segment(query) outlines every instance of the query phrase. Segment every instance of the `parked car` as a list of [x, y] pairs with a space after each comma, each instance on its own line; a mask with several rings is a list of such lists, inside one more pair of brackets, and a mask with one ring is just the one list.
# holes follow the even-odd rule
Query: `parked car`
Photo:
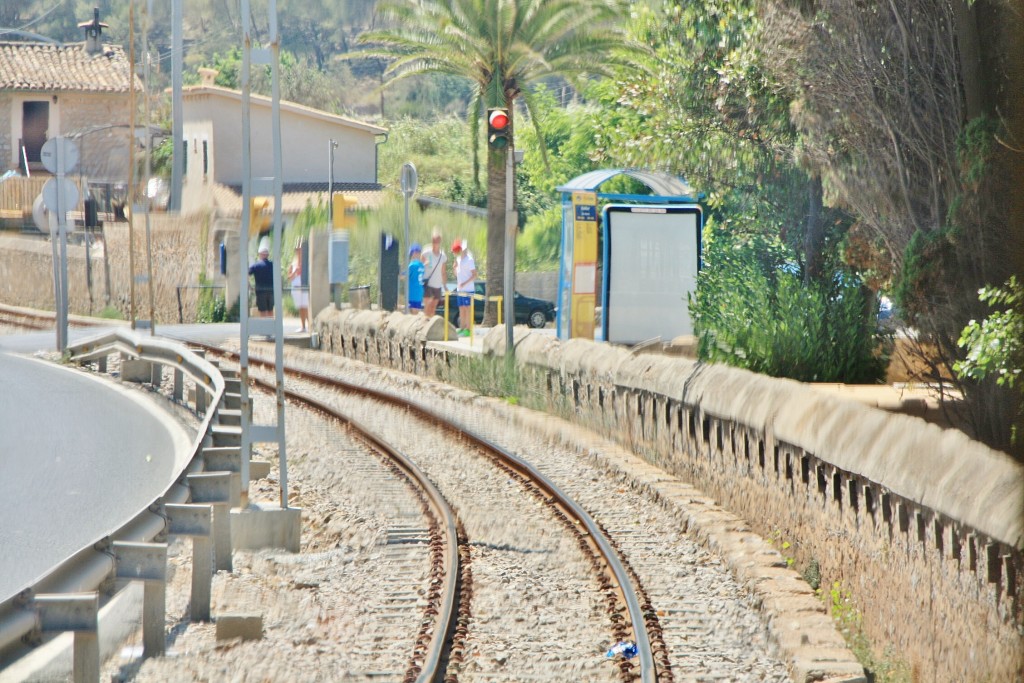
[[[542, 328], [555, 320], [555, 304], [549, 301], [525, 296], [516, 291], [514, 302], [515, 324], [526, 324], [532, 328]], [[445, 317], [454, 325], [458, 325], [458, 309], [455, 299], [456, 284], [450, 281], [446, 286], [449, 293], [450, 310], [445, 311], [445, 298], [443, 297], [436, 313]], [[483, 321], [485, 299], [479, 298], [474, 300], [474, 314], [475, 324], [479, 324]], [[486, 296], [486, 286], [484, 282], [476, 281], [475, 286], [475, 293], [480, 297]]]

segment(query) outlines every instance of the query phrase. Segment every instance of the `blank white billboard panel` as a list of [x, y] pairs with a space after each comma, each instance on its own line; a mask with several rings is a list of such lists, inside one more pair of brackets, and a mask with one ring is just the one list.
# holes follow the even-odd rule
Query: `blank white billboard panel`
[[696, 291], [696, 278], [700, 267], [702, 214], [699, 206], [647, 206], [611, 205], [605, 208], [605, 262], [603, 324], [604, 340], [615, 343], [632, 344], [658, 337], [666, 342], [678, 336], [694, 334], [686, 297]]

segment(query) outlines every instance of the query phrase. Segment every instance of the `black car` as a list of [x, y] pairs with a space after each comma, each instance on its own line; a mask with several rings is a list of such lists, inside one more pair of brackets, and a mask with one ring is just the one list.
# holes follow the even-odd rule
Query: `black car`
[[[515, 324], [526, 324], [532, 328], [544, 328], [547, 323], [555, 321], [555, 306], [553, 302], [525, 296], [516, 291], [514, 302]], [[456, 294], [456, 284], [449, 281], [447, 285], [450, 310], [445, 311], [445, 297], [443, 297], [436, 313], [445, 317], [454, 325], [458, 325], [458, 307], [455, 300]], [[480, 324], [483, 319], [486, 290], [485, 283], [478, 281], [474, 284], [477, 297], [473, 300], [475, 324]]]

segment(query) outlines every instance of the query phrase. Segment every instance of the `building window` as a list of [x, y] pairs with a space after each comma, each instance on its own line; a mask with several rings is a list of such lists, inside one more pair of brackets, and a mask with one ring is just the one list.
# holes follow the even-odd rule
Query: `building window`
[[208, 144], [208, 141], [204, 140], [202, 145], [203, 163], [203, 174], [205, 178], [208, 175], [209, 169]]
[[187, 140], [182, 140], [182, 175], [187, 177], [188, 167], [188, 159], [189, 155], [188, 150], [188, 144]]

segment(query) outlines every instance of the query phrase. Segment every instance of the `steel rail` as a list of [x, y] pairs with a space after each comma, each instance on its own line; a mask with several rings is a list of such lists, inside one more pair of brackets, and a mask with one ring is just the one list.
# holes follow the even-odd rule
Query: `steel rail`
[[[416, 487], [423, 492], [436, 518], [440, 520], [445, 530], [443, 591], [441, 595], [441, 607], [435, 617], [427, 656], [416, 679], [416, 683], [431, 683], [442, 680], [441, 661], [449, 636], [455, 631], [458, 616], [456, 605], [459, 600], [458, 583], [460, 568], [458, 549], [458, 527], [456, 515], [443, 495], [424, 472], [410, 458], [383, 439], [371, 429], [327, 404], [300, 393], [292, 389], [285, 389], [285, 397], [348, 425], [365, 440], [391, 460]], [[276, 385], [256, 378], [249, 378], [253, 383], [271, 395], [276, 392]]]
[[[590, 515], [555, 484], [531, 465], [485, 437], [418, 402], [405, 399], [380, 390], [357, 385], [314, 372], [288, 367], [286, 373], [309, 381], [328, 385], [351, 393], [367, 395], [377, 400], [411, 410], [426, 419], [456, 431], [482, 448], [495, 454], [508, 465], [533, 482], [585, 528], [589, 539], [595, 546], [618, 585], [618, 591], [627, 607], [640, 662], [640, 678], [643, 683], [656, 683], [657, 672], [644, 614], [628, 572], [602, 529]], [[198, 344], [208, 352], [224, 357], [237, 358], [237, 354], [210, 345]], [[250, 355], [249, 364], [270, 368], [275, 367], [272, 362]]]
[[[29, 308], [14, 306], [7, 304], [0, 304], [0, 321], [9, 320], [8, 324], [36, 330], [52, 330], [56, 323], [56, 313]], [[125, 321], [109, 319], [100, 319], [90, 318], [86, 316], [75, 315], [69, 317], [69, 325], [77, 327], [94, 327], [116, 325], [128, 325]]]
[[129, 330], [117, 330], [69, 345], [68, 352], [71, 360], [80, 364], [119, 352], [129, 357], [175, 367], [188, 375], [211, 396], [192, 445], [192, 456], [184, 465], [164, 492], [126, 523], [78, 551], [12, 597], [0, 602], [0, 654], [39, 628], [39, 616], [32, 608], [32, 596], [42, 593], [59, 593], [97, 590], [109, 577], [114, 569], [113, 554], [107, 550], [114, 541], [150, 541], [166, 529], [166, 520], [161, 512], [164, 504], [186, 502], [191, 493], [183, 483], [187, 474], [202, 468], [202, 452], [225, 391], [225, 383], [220, 372], [214, 365], [180, 343], [138, 335]]

